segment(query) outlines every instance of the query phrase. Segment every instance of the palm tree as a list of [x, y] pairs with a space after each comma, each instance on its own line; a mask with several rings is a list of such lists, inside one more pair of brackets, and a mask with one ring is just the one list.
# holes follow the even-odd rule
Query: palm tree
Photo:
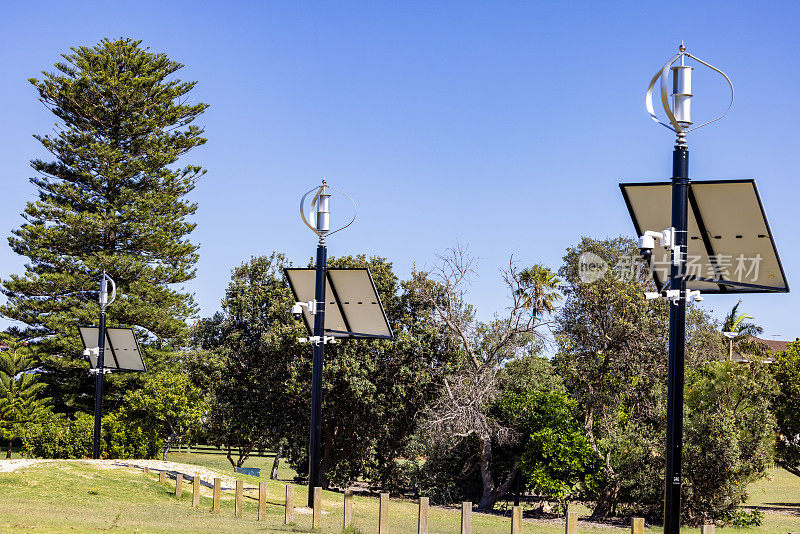
[[556, 302], [562, 298], [559, 289], [560, 282], [555, 273], [545, 266], [540, 264], [536, 264], [519, 272], [519, 288], [516, 293], [521, 297], [523, 306], [530, 311], [533, 316], [537, 317], [550, 314], [554, 311]]
[[733, 346], [736, 345], [751, 354], [755, 355], [760, 354], [763, 349], [762, 344], [752, 341], [751, 338], [755, 338], [759, 335], [763, 333], [763, 328], [757, 324], [747, 321], [755, 318], [745, 313], [739, 313], [739, 307], [742, 302], [740, 299], [732, 308], [725, 318], [723, 323], [722, 332], [728, 332], [733, 334], [726, 340], [730, 345], [728, 360], [732, 359]]

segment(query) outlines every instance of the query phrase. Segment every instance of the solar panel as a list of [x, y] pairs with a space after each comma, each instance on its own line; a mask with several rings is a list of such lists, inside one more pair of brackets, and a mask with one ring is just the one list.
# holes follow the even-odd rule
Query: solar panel
[[[365, 268], [330, 268], [326, 270], [325, 335], [337, 338], [362, 338], [393, 339], [393, 335], [369, 270]], [[315, 300], [316, 268], [286, 268], [285, 272], [296, 301], [303, 302]], [[303, 308], [303, 318], [309, 333], [313, 333], [314, 316], [307, 309]]]
[[[146, 368], [138, 343], [132, 328], [124, 328], [106, 327], [104, 358], [104, 368], [114, 371], [131, 372], [145, 372]], [[85, 349], [96, 349], [98, 345], [98, 333], [99, 329], [95, 327], [81, 326], [79, 330]], [[90, 352], [88, 357], [92, 368], [97, 369], [97, 357], [94, 352]]]
[[[687, 257], [687, 288], [705, 293], [789, 292], [789, 287], [754, 179], [744, 180], [692, 181], [689, 187]], [[638, 235], [643, 235], [646, 230], [660, 231], [671, 227], [671, 182], [652, 182], [648, 183], [622, 183], [620, 187]], [[651, 266], [655, 284], [660, 288], [668, 281], [670, 264], [669, 251], [657, 246], [653, 253]]]

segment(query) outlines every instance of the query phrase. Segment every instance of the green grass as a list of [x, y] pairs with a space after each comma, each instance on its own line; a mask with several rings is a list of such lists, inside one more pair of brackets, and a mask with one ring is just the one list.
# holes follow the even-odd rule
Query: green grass
[[[211, 514], [211, 497], [203, 497], [198, 508], [191, 508], [191, 484], [184, 484], [184, 498], [179, 502], [174, 495], [174, 479], [161, 485], [154, 472], [148, 477], [136, 469], [100, 469], [83, 462], [54, 462], [0, 474], [0, 532], [89, 532], [108, 529], [123, 532], [232, 532], [311, 532], [311, 515], [295, 510], [295, 524], [283, 526], [283, 502], [286, 483], [267, 480], [267, 519], [257, 522], [257, 503], [254, 493], [245, 500], [243, 518], [233, 518], [233, 493], [224, 492], [221, 513]], [[771, 480], [763, 480], [753, 485], [749, 505], [782, 506], [776, 503], [796, 503], [800, 494], [800, 479], [782, 471], [773, 471]], [[717, 528], [718, 534], [785, 534], [791, 531], [800, 531], [800, 506], [794, 506], [793, 513], [766, 511], [764, 526], [754, 529]], [[389, 506], [389, 527], [392, 534], [414, 534], [416, 530], [417, 503], [393, 499]], [[377, 531], [378, 498], [355, 496], [354, 501], [354, 526], [357, 532], [372, 533]], [[342, 494], [323, 491], [323, 513], [321, 533], [337, 534], [341, 532]], [[431, 534], [459, 533], [459, 510], [431, 508], [429, 521]], [[510, 518], [497, 515], [473, 514], [473, 534], [507, 534], [510, 530]], [[524, 533], [559, 534], [564, 530], [563, 522], [525, 521]], [[624, 534], [630, 529], [601, 526], [591, 527], [581, 524], [578, 532], [593, 534]], [[295, 486], [295, 506], [302, 507], [307, 499], [306, 488]], [[214, 455], [193, 455], [196, 464], [213, 468]], [[258, 478], [236, 475], [248, 484], [258, 482]], [[682, 529], [686, 533], [696, 533], [698, 529]], [[222, 472], [232, 475], [229, 464]], [[579, 513], [585, 513], [586, 508], [578, 508]], [[170, 460], [179, 460], [171, 454]], [[648, 529], [654, 533], [661, 529]]]
[[[751, 485], [748, 489], [750, 495], [745, 505], [771, 508], [795, 508], [800, 514], [800, 478], [783, 469], [778, 468], [767, 470], [767, 476]], [[800, 531], [800, 515], [799, 517], [796, 531]]]

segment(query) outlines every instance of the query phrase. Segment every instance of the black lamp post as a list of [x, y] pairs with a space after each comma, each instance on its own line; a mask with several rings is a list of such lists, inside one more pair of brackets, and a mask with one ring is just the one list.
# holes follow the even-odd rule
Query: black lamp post
[[[97, 367], [92, 371], [96, 373], [95, 388], [95, 414], [93, 444], [93, 459], [100, 459], [100, 445], [102, 410], [102, 400], [103, 378], [105, 371], [104, 363], [105, 349], [106, 325], [106, 307], [112, 303], [116, 294], [116, 289], [113, 280], [103, 271], [99, 296], [100, 309], [98, 335], [97, 362]], [[109, 302], [107, 287], [109, 281], [112, 285], [113, 291]]]

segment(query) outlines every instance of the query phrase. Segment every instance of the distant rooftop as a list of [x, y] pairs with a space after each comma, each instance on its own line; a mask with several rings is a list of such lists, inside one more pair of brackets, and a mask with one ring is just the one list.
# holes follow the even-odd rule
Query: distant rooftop
[[[794, 342], [791, 340], [787, 341], [783, 340], [774, 340], [758, 338], [750, 335], [746, 341], [762, 343], [768, 347], [769, 354], [764, 357], [764, 363], [772, 363], [775, 354], [787, 349], [788, 344]], [[753, 356], [746, 353], [741, 353], [734, 345], [733, 356], [733, 361], [741, 363], [749, 361]], [[800, 340], [798, 337], [795, 341]]]

